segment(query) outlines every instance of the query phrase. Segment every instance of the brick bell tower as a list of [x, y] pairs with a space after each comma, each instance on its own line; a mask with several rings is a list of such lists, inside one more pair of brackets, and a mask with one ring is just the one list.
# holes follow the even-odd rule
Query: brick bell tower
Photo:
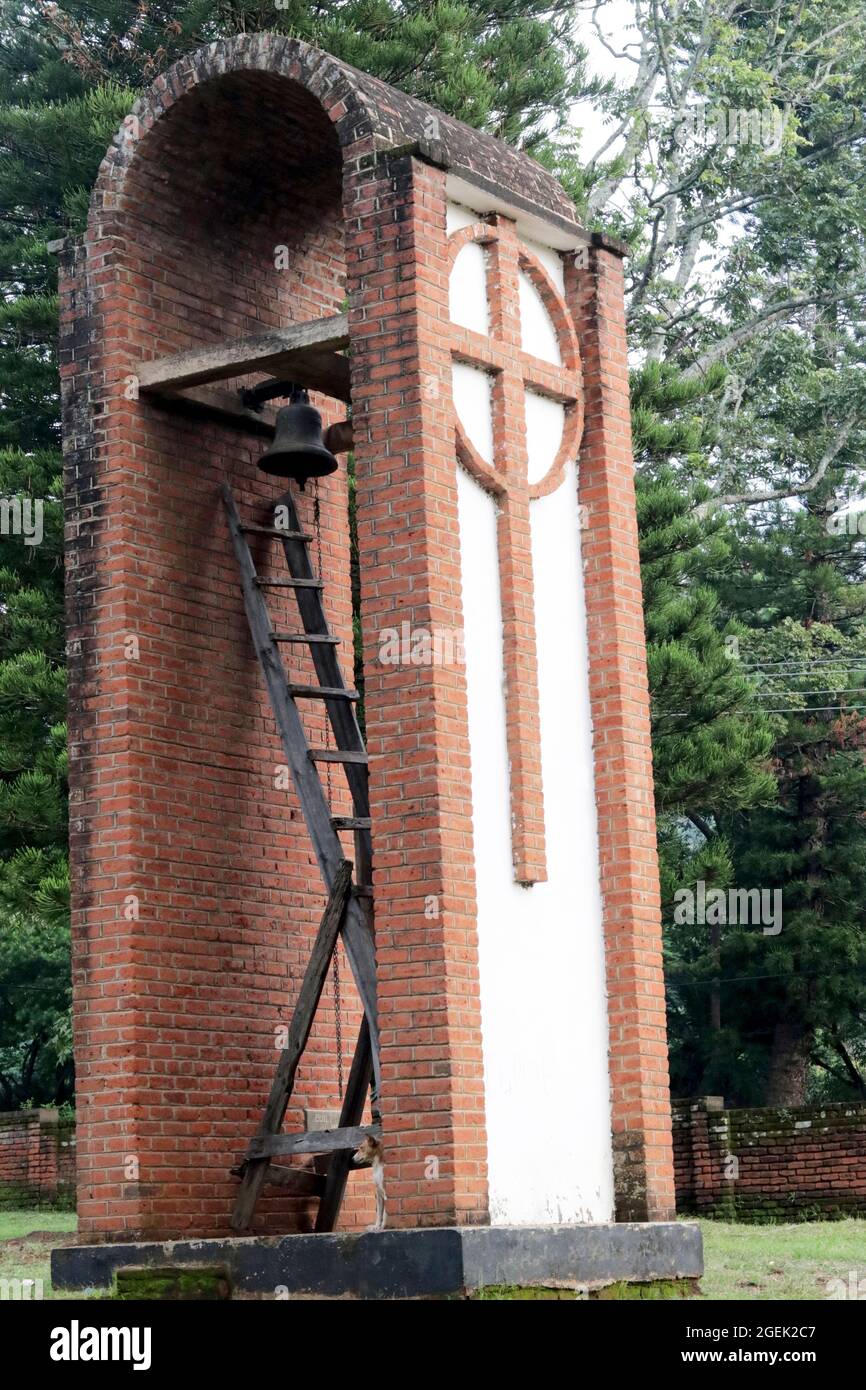
[[[75, 1032], [80, 1230], [95, 1242], [229, 1236], [240, 1184], [259, 1173], [248, 1232], [309, 1232], [340, 1164], [341, 1231], [370, 1220], [370, 1180], [336, 1139], [323, 1150], [302, 1136], [382, 1128], [391, 1233], [443, 1226], [545, 1229], [672, 1218], [673, 1178], [647, 687], [629, 425], [621, 247], [583, 229], [559, 184], [534, 161], [298, 41], [260, 34], [212, 44], [162, 75], [125, 121], [99, 172], [86, 237], [63, 249], [61, 358], [67, 471]], [[289, 541], [274, 513], [287, 486], [257, 468], [288, 382], [308, 389], [327, 426], [351, 416], [363, 665], [354, 671], [348, 466], [288, 493]], [[262, 1113], [310, 986], [308, 968], [342, 856], [356, 865], [339, 917], [336, 962], [318, 972], [317, 1007], [283, 1112], [262, 1136]], [[363, 682], [363, 727], [345, 712]], [[366, 1103], [369, 1073], [379, 1076], [377, 1114]]]

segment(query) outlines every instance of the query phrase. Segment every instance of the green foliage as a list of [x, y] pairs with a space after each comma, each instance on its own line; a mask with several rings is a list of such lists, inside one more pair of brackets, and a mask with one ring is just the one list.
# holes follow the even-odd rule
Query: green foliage
[[777, 938], [733, 937], [723, 956], [723, 971], [737, 977], [748, 971], [756, 981], [732, 990], [726, 1011], [733, 1026], [769, 1047], [769, 1097], [775, 1101], [788, 1099], [774, 1076], [774, 1041], [780, 1032], [797, 1037], [804, 1067], [817, 1066], [822, 1076], [818, 1091], [826, 1095], [831, 1081], [836, 1099], [866, 1096], [862, 1060], [866, 1018], [866, 931], [862, 911], [866, 881], [866, 697], [866, 626], [862, 619], [866, 597], [862, 573], [864, 545], [862, 537], [830, 534], [820, 489], [803, 509], [775, 515], [770, 526], [755, 539], [742, 539], [739, 554], [759, 578], [760, 601], [746, 611], [753, 628], [746, 649], [755, 663], [763, 705], [781, 712], [773, 760], [780, 792], [777, 804], [732, 819], [725, 828], [736, 854], [738, 881], [780, 889], [784, 908], [784, 926]]
[[67, 1101], [72, 1093], [72, 1067], [69, 1025], [71, 997], [69, 973], [69, 932], [65, 914], [23, 917], [3, 912], [0, 934], [0, 1109], [15, 1109], [26, 1103], [39, 1105]]
[[31, 546], [23, 535], [7, 534], [0, 538], [0, 1021], [0, 1106], [9, 1109], [25, 1102], [52, 1103], [71, 1095], [72, 1073], [69, 1021], [70, 1009], [66, 784], [67, 770], [62, 584], [62, 518], [57, 456], [46, 449], [29, 454], [18, 448], [0, 449], [0, 497], [28, 498], [42, 503], [42, 542]]
[[773, 796], [773, 779], [767, 769], [773, 738], [765, 719], [741, 717], [754, 706], [752, 686], [733, 657], [739, 628], [725, 617], [714, 589], [703, 580], [708, 570], [722, 568], [728, 555], [727, 523], [720, 514], [703, 520], [696, 510], [707, 495], [706, 487], [685, 480], [713, 441], [698, 408], [720, 382], [718, 373], [704, 383], [684, 381], [674, 368], [651, 363], [632, 376], [632, 407], [637, 475], [637, 501], [652, 712], [656, 803], [662, 815], [705, 819], [729, 810], [763, 803]]

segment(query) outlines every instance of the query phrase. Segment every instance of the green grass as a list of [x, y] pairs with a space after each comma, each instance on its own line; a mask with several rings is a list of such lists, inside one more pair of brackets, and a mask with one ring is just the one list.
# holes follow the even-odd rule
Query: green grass
[[749, 1225], [712, 1221], [699, 1222], [703, 1234], [705, 1271], [701, 1284], [703, 1297], [716, 1300], [822, 1300], [828, 1297], [828, 1282], [838, 1278], [848, 1285], [849, 1271], [857, 1270], [857, 1280], [866, 1280], [866, 1220], [847, 1219], [839, 1221], [776, 1225]]
[[50, 1252], [53, 1247], [64, 1243], [66, 1236], [76, 1230], [77, 1220], [75, 1213], [38, 1210], [23, 1210], [0, 1211], [0, 1279], [41, 1279], [43, 1283], [43, 1295], [45, 1299], [60, 1298], [65, 1295], [53, 1291], [50, 1280]]
[[[820, 1300], [828, 1298], [827, 1282], [839, 1278], [847, 1288], [850, 1270], [866, 1285], [866, 1220], [851, 1220], [763, 1226], [707, 1221], [699, 1222], [704, 1237], [705, 1273], [700, 1285], [704, 1298], [716, 1300]], [[65, 1295], [52, 1291], [50, 1281], [50, 1251], [77, 1228], [74, 1213], [39, 1210], [0, 1211], [0, 1279], [42, 1279], [44, 1298], [61, 1298]]]

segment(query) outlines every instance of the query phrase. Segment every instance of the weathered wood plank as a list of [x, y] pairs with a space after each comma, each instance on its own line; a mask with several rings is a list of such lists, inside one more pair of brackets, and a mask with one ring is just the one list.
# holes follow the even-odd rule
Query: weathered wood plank
[[287, 688], [290, 695], [295, 698], [340, 700], [352, 702], [357, 702], [360, 697], [358, 692], [344, 687], [330, 687], [312, 686], [293, 683], [288, 683]]
[[[274, 1134], [282, 1124], [293, 1088], [298, 1065], [307, 1043], [349, 899], [352, 870], [351, 861], [343, 860], [337, 872], [305, 972], [291, 1021], [287, 1043], [281, 1054], [259, 1129], [259, 1135]], [[252, 1162], [247, 1165], [236, 1200], [231, 1220], [232, 1229], [245, 1230], [250, 1222], [262, 1187], [267, 1178], [265, 1164]]]
[[251, 1141], [248, 1151], [248, 1161], [253, 1162], [266, 1157], [291, 1155], [308, 1153], [313, 1154], [334, 1153], [341, 1151], [352, 1153], [370, 1135], [381, 1137], [380, 1126], [352, 1126], [331, 1130], [306, 1132], [298, 1134], [278, 1134], [258, 1135]]
[[349, 360], [337, 354], [349, 344], [348, 315], [340, 314], [323, 319], [288, 325], [282, 329], [221, 342], [141, 364], [136, 369], [140, 393], [175, 393], [218, 380], [243, 376], [251, 372], [266, 371], [276, 377], [285, 377], [309, 389], [319, 390], [345, 401], [350, 401]]
[[263, 371], [270, 367], [271, 358], [312, 350], [335, 352], [349, 345], [349, 314], [332, 314], [326, 318], [316, 318], [240, 338], [225, 338], [206, 347], [192, 347], [187, 351], [140, 363], [136, 375], [139, 380], [139, 391], [177, 391], [230, 377], [242, 377], [249, 371]]
[[[244, 534], [260, 534], [275, 537], [285, 537], [289, 534], [276, 527], [247, 523], [242, 526], [242, 530]], [[307, 542], [311, 541], [314, 537], [301, 532], [291, 534], [289, 538]]]
[[369, 757], [365, 751], [312, 747], [309, 751], [311, 759], [316, 762], [355, 763], [366, 765]]
[[300, 578], [274, 577], [256, 579], [257, 587], [266, 588], [264, 587], [322, 590], [324, 586], [323, 581], [317, 578]]

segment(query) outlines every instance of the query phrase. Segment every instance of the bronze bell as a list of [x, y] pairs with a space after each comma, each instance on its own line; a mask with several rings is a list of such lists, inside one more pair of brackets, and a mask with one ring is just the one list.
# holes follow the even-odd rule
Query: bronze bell
[[337, 458], [324, 446], [321, 413], [310, 404], [307, 390], [296, 387], [292, 392], [290, 405], [280, 409], [277, 416], [274, 441], [259, 460], [258, 466], [265, 474], [296, 480], [302, 489], [308, 478], [328, 475], [338, 468]]

